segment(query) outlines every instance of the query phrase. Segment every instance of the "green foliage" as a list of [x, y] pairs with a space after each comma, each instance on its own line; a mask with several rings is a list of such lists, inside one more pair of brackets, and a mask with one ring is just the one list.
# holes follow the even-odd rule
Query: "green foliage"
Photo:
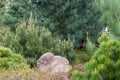
[[7, 69], [5, 70], [12, 69], [17, 69], [24, 68], [26, 64], [25, 61], [25, 60], [20, 54], [16, 54], [11, 51], [10, 49], [2, 47], [0, 47], [0, 69]]
[[66, 57], [70, 62], [74, 62], [74, 61], [76, 57], [75, 52], [74, 54], [74, 49], [73, 49], [74, 47], [73, 42], [69, 40], [62, 40], [56, 37], [57, 38], [53, 37], [52, 36], [51, 32], [47, 29], [43, 27], [44, 28], [40, 27], [35, 27], [34, 22], [34, 20], [32, 18], [32, 14], [31, 12], [31, 16], [27, 24], [23, 22], [21, 22], [21, 24], [16, 28], [16, 32], [14, 33], [13, 33], [7, 28], [5, 28], [1, 27], [2, 31], [0, 33], [1, 33], [0, 36], [1, 36], [0, 41], [1, 45], [4, 46], [8, 47], [15, 51], [16, 53], [20, 53], [25, 57], [27, 61], [31, 66], [35, 66], [36, 63], [38, 58], [44, 53], [49, 52], [51, 52], [55, 54], [56, 55], [60, 55]]
[[101, 35], [101, 38], [100, 36], [98, 40], [99, 44], [103, 42], [106, 42], [112, 39], [113, 38], [107, 35]]
[[110, 38], [109, 36], [105, 35], [103, 36], [102, 36], [98, 39], [103, 42], [100, 43], [100, 44], [99, 48], [96, 51], [89, 62], [87, 63], [85, 68], [86, 68], [85, 72], [83, 73], [86, 75], [82, 76], [84, 77], [79, 79], [83, 80], [119, 80], [120, 72], [119, 74], [120, 69], [118, 65], [120, 65], [119, 63], [120, 59], [120, 42], [118, 40]]
[[9, 26], [12, 30], [16, 30], [15, 29], [19, 24], [21, 21], [27, 22], [29, 18], [30, 14], [30, 12], [33, 12], [34, 17], [37, 19], [39, 15], [38, 11], [39, 13], [39, 11], [35, 4], [33, 4], [31, 0], [9, 0], [9, 3], [7, 11], [5, 11], [1, 21], [3, 24]]
[[15, 41], [15, 37], [14, 33], [12, 33], [8, 27], [0, 27], [0, 45], [6, 47], [10, 47], [8, 48], [15, 49], [13, 48], [16, 40]]
[[85, 37], [86, 32], [89, 32], [89, 36], [90, 36], [92, 42], [95, 42], [98, 35], [96, 35], [100, 32], [101, 28], [100, 26], [98, 27], [97, 21], [99, 17], [99, 16], [98, 12], [95, 11], [93, 7], [93, 0], [66, 0], [68, 1], [63, 0], [57, 1], [59, 0], [51, 0], [53, 1], [47, 0], [43, 0], [38, 3], [35, 2], [35, 0], [9, 0], [9, 8], [5, 12], [1, 21], [3, 24], [9, 26], [13, 31], [19, 25], [21, 21], [27, 22], [28, 21], [30, 12], [34, 13], [33, 14], [33, 18], [35, 19], [35, 25], [39, 25], [45, 27], [47, 27], [52, 33], [55, 37], [58, 36], [63, 40], [65, 39], [66, 40], [71, 39], [69, 40], [75, 41], [74, 46], [77, 47], [77, 48], [82, 46], [82, 41], [85, 40], [86, 36]]
[[1, 0], [0, 3], [0, 28], [2, 25], [1, 21], [4, 13], [6, 9], [5, 6], [6, 0]]
[[1, 0], [0, 3], [0, 18], [3, 13], [4, 13], [5, 9], [5, 5], [6, 1], [5, 0]]
[[[36, 63], [36, 61], [43, 53], [48, 52], [53, 52], [54, 54], [64, 56], [70, 60], [70, 62], [74, 61], [75, 60], [75, 56], [73, 48], [73, 44], [70, 40], [66, 41], [66, 40], [63, 41], [58, 38], [53, 38], [51, 33], [48, 29], [36, 27], [33, 26], [35, 25], [31, 23], [31, 20], [28, 25], [26, 25], [23, 23], [19, 26], [17, 27], [16, 32], [16, 38], [18, 39], [17, 43], [18, 42], [16, 46], [16, 51], [21, 51], [19, 52], [23, 54], [21, 55], [23, 55], [27, 58], [27, 57], [31, 59], [27, 59], [29, 60], [33, 59], [32, 62], [33, 62], [32, 64]], [[29, 63], [31, 63], [30, 61]]]
[[[102, 80], [101, 75], [100, 77], [99, 72], [94, 72], [96, 71], [91, 72], [91, 76], [92, 74], [91, 78], [88, 79], [88, 78], [82, 76], [86, 75], [88, 75], [83, 73], [85, 72], [75, 71], [72, 73], [72, 80]], [[88, 71], [88, 73], [89, 73], [89, 72]]]
[[100, 25], [99, 28], [97, 24], [97, 20], [99, 17], [99, 13], [97, 16], [97, 12], [94, 9], [92, 3], [93, 5], [93, 0], [66, 0], [68, 1], [63, 0], [57, 1], [59, 0], [51, 0], [53, 1], [47, 0], [42, 0], [42, 4], [40, 6], [40, 10], [39, 8], [42, 17], [40, 18], [41, 22], [41, 24], [49, 28], [49, 29], [53, 34], [54, 36], [58, 36], [62, 39], [68, 39], [68, 38], [75, 41], [74, 45], [77, 47], [77, 48], [82, 46], [82, 41], [85, 40], [86, 36], [85, 37], [86, 32], [89, 32], [89, 35], [92, 41], [96, 41], [96, 38], [99, 36], [97, 35], [100, 31], [101, 29]]
[[111, 0], [95, 0], [95, 5], [96, 9], [99, 9], [101, 11], [102, 15], [99, 21], [100, 21], [101, 25], [108, 24], [109, 28], [111, 33], [118, 37], [120, 37], [120, 5], [119, 7], [120, 3], [120, 0], [113, 0], [115, 1]]
[[75, 80], [80, 80], [83, 76], [84, 75], [83, 72], [78, 71], [74, 71], [73, 73], [72, 71], [72, 78], [70, 79]]
[[94, 52], [95, 48], [95, 46], [88, 37], [87, 39], [87, 43], [86, 41], [85, 49], [89, 52]]
[[76, 61], [77, 62], [73, 64], [76, 64], [88, 62], [93, 54], [93, 52], [89, 52], [85, 50], [80, 50], [76, 49], [75, 52], [77, 56]]

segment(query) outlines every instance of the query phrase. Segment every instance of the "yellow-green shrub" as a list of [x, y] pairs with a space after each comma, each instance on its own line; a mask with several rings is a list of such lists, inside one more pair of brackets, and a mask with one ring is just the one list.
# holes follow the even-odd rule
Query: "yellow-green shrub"
[[20, 54], [16, 54], [12, 52], [9, 48], [0, 47], [0, 69], [3, 70], [1, 69], [6, 70], [12, 69], [10, 70], [14, 69], [25, 68], [23, 67], [27, 66], [25, 60]]

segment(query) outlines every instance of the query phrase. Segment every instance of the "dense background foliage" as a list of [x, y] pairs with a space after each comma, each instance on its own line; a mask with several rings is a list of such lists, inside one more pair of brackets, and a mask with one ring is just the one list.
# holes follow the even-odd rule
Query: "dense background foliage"
[[42, 16], [40, 20], [42, 25], [46, 27], [52, 32], [54, 36], [58, 36], [62, 39], [70, 39], [75, 41], [74, 45], [76, 46], [74, 47], [83, 47], [82, 44], [83, 44], [82, 41], [84, 41], [86, 38], [86, 33], [88, 32], [90, 37], [92, 41], [95, 41], [98, 36], [99, 35], [95, 35], [98, 34], [101, 29], [101, 27], [97, 25], [97, 21], [99, 17], [99, 16], [93, 7], [92, 2], [93, 4], [93, 0], [66, 0], [68, 1], [63, 0], [57, 1], [59, 0], [51, 0], [53, 1], [47, 0], [42, 0], [41, 3], [41, 5], [39, 5], [39, 8], [41, 16]]
[[19, 25], [21, 21], [27, 22], [29, 18], [30, 14], [30, 12], [33, 12], [33, 15], [35, 15], [36, 19], [38, 15], [39, 17], [39, 11], [35, 4], [33, 4], [31, 0], [4, 0], [6, 1], [1, 1], [6, 3], [3, 4], [7, 5], [5, 7], [7, 6], [7, 8], [5, 8], [6, 10], [3, 15], [2, 18], [1, 22], [5, 25], [6, 25], [12, 29], [12, 30], [16, 30], [14, 29]]
[[98, 34], [101, 30], [101, 26], [99, 25], [98, 24], [97, 20], [99, 19], [100, 15], [99, 11], [96, 11], [93, 6], [93, 0], [66, 0], [68, 1], [63, 0], [57, 1], [59, 0], [51, 0], [53, 1], [47, 0], [38, 0], [38, 2], [35, 0], [10, 0], [9, 3], [8, 8], [4, 15], [3, 16], [2, 23], [8, 26], [13, 30], [14, 30], [21, 21], [25, 21], [25, 22], [29, 19], [29, 15], [31, 11], [33, 13], [33, 17], [35, 20], [35, 25], [40, 25], [44, 27], [47, 27], [52, 33], [52, 35], [57, 36], [59, 36], [62, 40], [66, 39], [66, 40], [70, 39], [75, 41], [74, 44], [74, 46], [78, 48], [79, 47], [84, 47], [83, 44], [86, 38], [86, 33], [88, 32], [91, 39], [91, 41], [94, 41], [95, 43], [98, 36]]

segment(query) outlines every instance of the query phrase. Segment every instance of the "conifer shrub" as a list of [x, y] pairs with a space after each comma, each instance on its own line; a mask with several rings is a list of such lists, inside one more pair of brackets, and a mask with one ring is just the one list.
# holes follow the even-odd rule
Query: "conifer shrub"
[[[86, 64], [85, 69], [84, 75], [83, 76], [78, 79], [80, 80], [119, 80], [120, 78], [120, 77], [117, 76], [120, 76], [120, 41], [117, 40], [110, 37], [111, 36], [106, 35], [102, 35], [99, 39], [98, 42], [99, 40], [100, 45], [99, 47], [95, 52], [90, 61]], [[82, 74], [77, 73], [77, 75], [79, 74], [80, 77], [81, 75]], [[75, 76], [74, 79], [75, 80]]]
[[21, 25], [17, 27], [16, 31], [16, 35], [17, 41], [15, 48], [16, 48], [15, 50], [19, 53], [21, 53], [27, 60], [30, 65], [31, 63], [31, 66], [35, 66], [37, 59], [43, 54], [47, 52], [52, 52], [53, 54], [63, 56], [67, 58], [67, 60], [68, 58], [70, 62], [74, 62], [75, 58], [75, 56], [73, 46], [73, 42], [69, 40], [68, 41], [59, 39], [59, 38], [52, 37], [52, 35], [50, 31], [48, 29], [39, 27], [33, 27], [35, 26], [30, 24], [26, 25], [25, 23], [21, 23]]
[[15, 41], [15, 37], [14, 33], [12, 33], [8, 27], [2, 26], [4, 27], [0, 27], [0, 46], [8, 47], [13, 49], [14, 45], [12, 44], [14, 44], [16, 40]]
[[14, 33], [11, 32], [9, 28], [5, 28], [1, 27], [2, 30], [0, 30], [0, 45], [3, 46], [7, 47], [13, 50], [14, 52], [19, 53], [24, 56], [27, 61], [31, 66], [31, 67], [35, 66], [38, 58], [43, 54], [47, 52], [50, 52], [56, 55], [58, 55], [66, 57], [70, 62], [74, 62], [76, 57], [74, 50], [74, 46], [72, 41], [68, 39], [69, 40], [61, 40], [61, 39], [57, 37], [53, 37], [51, 32], [46, 28], [41, 27], [39, 26], [35, 26], [35, 21], [32, 17], [32, 12], [29, 20], [27, 23], [23, 22], [21, 22], [21, 23], [16, 29]]
[[76, 57], [76, 55], [74, 53], [74, 49], [73, 49], [74, 47], [73, 42], [69, 40], [61, 40], [61, 39], [57, 37], [53, 37], [51, 32], [46, 28], [40, 27], [38, 27], [34, 25], [34, 21], [32, 17], [32, 13], [30, 17], [30, 18], [27, 24], [23, 22], [16, 28], [16, 38], [17, 40], [15, 44], [16, 44], [15, 47], [15, 51], [17, 51], [17, 52], [22, 54], [27, 60], [28, 62], [31, 66], [35, 66], [36, 63], [38, 58], [43, 54], [47, 52], [52, 52], [53, 54], [63, 56], [67, 58], [70, 62], [74, 62], [74, 61]]
[[0, 70], [7, 70], [11, 69], [9, 70], [14, 69], [12, 70], [23, 68], [26, 66], [27, 66], [26, 63], [25, 59], [23, 58], [24, 57], [19, 54], [16, 54], [12, 52], [9, 48], [0, 47]]
[[88, 37], [87, 40], [85, 47], [85, 49], [88, 53], [89, 52], [93, 53], [95, 50], [95, 46]]

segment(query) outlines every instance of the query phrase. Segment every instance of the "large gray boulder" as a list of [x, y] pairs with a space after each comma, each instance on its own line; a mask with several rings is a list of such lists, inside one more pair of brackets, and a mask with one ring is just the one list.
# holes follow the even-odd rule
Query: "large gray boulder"
[[[46, 53], [42, 55], [37, 62], [37, 67], [38, 67], [40, 71], [47, 72], [48, 72], [52, 75], [61, 74], [67, 74], [65, 73], [69, 72], [69, 66], [70, 66], [69, 62], [65, 57], [57, 56], [56, 56], [51, 53]], [[68, 80], [67, 76], [61, 75], [61, 76], [65, 78], [62, 80]]]

